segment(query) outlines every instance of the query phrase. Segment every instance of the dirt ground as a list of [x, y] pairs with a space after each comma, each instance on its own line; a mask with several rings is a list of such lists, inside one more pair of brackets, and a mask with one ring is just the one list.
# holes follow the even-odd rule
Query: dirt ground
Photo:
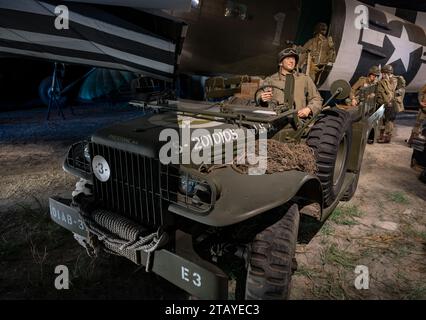
[[[66, 113], [67, 119], [63, 121], [54, 115], [49, 122], [44, 121], [45, 110], [0, 113], [0, 299], [184, 299], [188, 296], [182, 291], [161, 278], [151, 274], [146, 274], [144, 270], [123, 258], [115, 257], [93, 260], [88, 257], [85, 251], [73, 238], [71, 233], [51, 221], [48, 212], [48, 198], [53, 195], [57, 195], [69, 198], [77, 179], [62, 170], [62, 163], [70, 145], [85, 138], [98, 128], [117, 122], [133, 118], [142, 115], [140, 110], [119, 106], [75, 107], [75, 116]], [[54, 271], [57, 265], [65, 265], [69, 268], [71, 284], [70, 290], [55, 290], [54, 283], [56, 275]]]
[[[187, 294], [160, 278], [146, 272], [124, 259], [114, 257], [110, 261], [89, 259], [69, 232], [50, 221], [47, 208], [47, 198], [52, 195], [68, 196], [77, 180], [62, 171], [62, 161], [71, 143], [87, 136], [97, 128], [119, 120], [124, 120], [140, 115], [140, 111], [121, 107], [75, 108], [76, 116], [67, 115], [67, 121], [56, 119], [47, 123], [43, 121], [44, 110], [2, 113], [0, 117], [0, 299], [44, 299], [49, 298], [70, 299], [186, 299]], [[426, 186], [417, 180], [417, 174], [409, 166], [412, 151], [403, 142], [409, 135], [416, 114], [408, 113], [399, 118], [395, 140], [389, 145], [369, 145], [366, 150], [358, 189], [353, 199], [347, 203], [342, 203], [311, 242], [297, 247], [298, 270], [293, 278], [292, 299], [426, 299]], [[57, 265], [65, 265], [69, 267], [71, 278], [71, 289], [59, 291], [54, 288], [54, 270]], [[357, 290], [354, 285], [356, 275], [354, 271], [357, 265], [367, 266], [369, 271], [369, 290]]]
[[[413, 114], [407, 113], [399, 118], [394, 138], [391, 144], [385, 145], [376, 144], [367, 146], [358, 187], [354, 197], [349, 203], [342, 202], [327, 221], [315, 238], [307, 245], [299, 245], [297, 249], [298, 270], [294, 276], [292, 299], [426, 299], [426, 185], [417, 179], [418, 174], [410, 168], [412, 150], [407, 147], [404, 140], [409, 137], [413, 122]], [[357, 276], [354, 269], [359, 265], [367, 266], [369, 274], [369, 290], [356, 290], [354, 283]]]

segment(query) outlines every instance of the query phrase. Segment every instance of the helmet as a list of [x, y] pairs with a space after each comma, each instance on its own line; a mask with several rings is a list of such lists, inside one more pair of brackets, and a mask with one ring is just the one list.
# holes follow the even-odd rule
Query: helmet
[[322, 29], [328, 30], [328, 25], [326, 23], [322, 22], [321, 22], [317, 24], [316, 25], [314, 29], [314, 35], [318, 34], [320, 33]]
[[296, 62], [297, 65], [299, 61], [299, 54], [295, 49], [291, 48], [287, 48], [278, 53], [278, 63], [282, 63], [280, 62], [285, 58], [293, 56], [295, 58]]
[[369, 70], [369, 71], [368, 75], [375, 74], [373, 75], [380, 76], [380, 68], [377, 66], [372, 66]]
[[382, 73], [388, 73], [393, 74], [394, 72], [392, 65], [385, 65], [382, 69]]

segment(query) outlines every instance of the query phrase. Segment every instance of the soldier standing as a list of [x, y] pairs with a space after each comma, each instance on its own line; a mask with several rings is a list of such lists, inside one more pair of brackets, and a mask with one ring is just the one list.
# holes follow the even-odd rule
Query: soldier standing
[[409, 146], [410, 145], [412, 144], [412, 140], [420, 135], [422, 127], [423, 122], [426, 120], [426, 85], [424, 85], [420, 91], [418, 97], [420, 105], [419, 111], [416, 120], [415, 126], [414, 126], [410, 137], [408, 141]]
[[311, 78], [304, 74], [297, 72], [296, 67], [299, 60], [299, 55], [295, 49], [289, 48], [282, 50], [278, 55], [278, 59], [279, 71], [264, 80], [263, 85], [273, 85], [283, 89], [290, 88], [291, 92], [286, 98], [281, 90], [274, 89], [266, 90], [261, 94], [261, 106], [268, 106], [268, 102], [274, 99], [276, 101], [280, 104], [284, 104], [289, 101], [290, 108], [294, 106], [300, 118], [306, 118], [313, 114], [321, 112], [323, 100]]
[[306, 42], [303, 48], [303, 52], [309, 52], [311, 59], [309, 59], [309, 55], [302, 57], [302, 66], [307, 66], [307, 71], [315, 83], [319, 81], [321, 74], [327, 66], [331, 66], [334, 62], [336, 57], [336, 53], [334, 43], [332, 37], [327, 35], [328, 27], [326, 23], [320, 23], [316, 25], [314, 32], [314, 37]]
[[355, 107], [359, 104], [359, 92], [361, 88], [366, 87], [373, 85], [377, 83], [380, 76], [380, 68], [377, 66], [372, 66], [369, 70], [368, 76], [366, 77], [360, 77], [356, 83], [352, 86], [352, 88], [350, 96], [351, 101], [351, 105]]
[[385, 65], [382, 69], [382, 80], [379, 80], [377, 92], [377, 102], [381, 105], [385, 105], [385, 114], [383, 118], [380, 132], [380, 136], [377, 142], [380, 143], [390, 143], [394, 128], [394, 123], [397, 113], [404, 111], [403, 100], [405, 93], [405, 79], [401, 76], [394, 76], [393, 71], [393, 67], [390, 65]]

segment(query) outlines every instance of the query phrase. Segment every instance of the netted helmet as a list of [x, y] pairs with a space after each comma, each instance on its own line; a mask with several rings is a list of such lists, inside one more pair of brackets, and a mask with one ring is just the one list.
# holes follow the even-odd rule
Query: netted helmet
[[382, 69], [382, 73], [387, 73], [392, 74], [394, 73], [394, 69], [393, 69], [392, 65], [385, 65]]
[[291, 48], [287, 48], [278, 53], [278, 64], [280, 64], [283, 59], [289, 57], [294, 57], [296, 61], [296, 64], [298, 64], [299, 60], [299, 54], [295, 49]]
[[369, 71], [368, 75], [375, 74], [373, 75], [380, 76], [380, 68], [377, 66], [372, 66], [369, 70]]
[[328, 30], [328, 27], [326, 23], [322, 22], [321, 22], [317, 24], [314, 29], [314, 35], [319, 34], [323, 29]]

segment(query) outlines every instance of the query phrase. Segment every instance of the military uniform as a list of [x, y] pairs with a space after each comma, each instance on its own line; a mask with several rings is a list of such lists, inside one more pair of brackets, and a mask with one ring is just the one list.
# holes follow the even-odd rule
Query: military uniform
[[350, 99], [352, 100], [356, 99], [357, 101], [358, 104], [359, 102], [359, 93], [362, 88], [370, 86], [375, 84], [377, 82], [375, 81], [369, 81], [371, 80], [367, 77], [360, 77], [356, 83], [352, 86], [351, 94], [350, 95]]
[[[377, 84], [377, 80], [376, 80], [380, 75], [380, 68], [377, 66], [373, 66], [369, 69], [368, 76], [364, 77], [360, 77], [358, 80], [352, 87], [350, 95], [350, 102], [354, 107], [353, 101], [355, 101], [357, 106], [358, 103], [359, 105], [359, 95], [362, 88], [368, 87]], [[372, 81], [371, 77], [373, 74], [375, 77]]]
[[335, 48], [334, 43], [331, 37], [326, 37], [321, 34], [318, 34], [313, 38], [307, 41], [303, 47], [304, 51], [310, 51], [312, 60], [316, 65], [322, 65], [330, 63], [335, 61]]
[[302, 59], [302, 66], [307, 64], [308, 54], [306, 53], [310, 52], [312, 65], [310, 66], [310, 70], [308, 72], [313, 81], [315, 81], [319, 73], [324, 69], [326, 65], [330, 63], [334, 63], [336, 56], [336, 52], [334, 43], [332, 37], [328, 37], [320, 33], [321, 27], [325, 28], [324, 33], [325, 33], [328, 25], [321, 23], [316, 26], [315, 35], [314, 37], [306, 42], [303, 47], [303, 51], [305, 53]]
[[397, 112], [403, 112], [405, 109], [404, 104], [404, 100], [406, 89], [406, 82], [403, 76], [395, 76], [397, 79], [396, 95], [395, 100], [397, 108]]
[[[413, 129], [413, 131], [417, 137], [420, 133], [422, 123], [426, 120], [426, 107], [424, 107], [420, 106], [420, 109], [418, 114], [417, 115], [416, 123]], [[419, 103], [424, 102], [426, 102], [426, 85], [424, 85], [423, 88], [420, 89], [419, 96]]]
[[[397, 113], [404, 111], [403, 99], [405, 94], [405, 79], [401, 76], [392, 76], [388, 79], [384, 78], [379, 81], [377, 91], [377, 102], [381, 105], [385, 105], [385, 114], [382, 119], [379, 143], [389, 143], [393, 134], [395, 117]], [[392, 66], [385, 66], [383, 70], [393, 75], [393, 70]]]
[[[314, 115], [321, 111], [322, 105], [323, 100], [311, 78], [304, 74], [298, 72], [294, 72], [293, 75], [295, 80], [294, 89], [294, 102], [296, 110], [300, 110], [306, 107], [309, 107]], [[284, 89], [286, 81], [285, 77], [279, 73], [275, 73], [263, 81], [262, 85], [272, 85], [277, 86]], [[284, 93], [280, 90], [273, 88], [273, 99], [276, 100], [280, 104], [284, 104]], [[263, 106], [266, 103], [262, 103]]]
[[[411, 139], [420, 135], [423, 122], [426, 120], [426, 107], [422, 107], [420, 104], [420, 109], [417, 116], [415, 125], [412, 131], [412, 135]], [[418, 96], [419, 102], [419, 103], [424, 102], [426, 102], [426, 84], [420, 91]]]

